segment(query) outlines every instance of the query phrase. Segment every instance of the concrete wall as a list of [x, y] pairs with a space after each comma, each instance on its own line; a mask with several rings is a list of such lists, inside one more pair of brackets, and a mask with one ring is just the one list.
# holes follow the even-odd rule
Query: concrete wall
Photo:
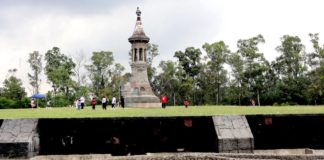
[[324, 115], [250, 115], [246, 116], [254, 137], [255, 149], [284, 149], [303, 148], [320, 149], [324, 149]]
[[7, 119], [3, 121], [3, 122], [0, 129], [0, 157], [10, 157], [8, 158], [17, 157], [30, 157], [38, 154], [39, 146], [39, 138], [37, 130], [38, 119]]
[[135, 155], [151, 153], [180, 152], [209, 152], [232, 153], [253, 153], [255, 149], [303, 148], [324, 149], [324, 115], [263, 115], [253, 116], [224, 116], [182, 117], [154, 117], [112, 118], [91, 118], [69, 119], [24, 119], [0, 120], [0, 123], [3, 122], [0, 129], [0, 156], [5, 157], [29, 157], [36, 154], [44, 155], [77, 154], [90, 154]]

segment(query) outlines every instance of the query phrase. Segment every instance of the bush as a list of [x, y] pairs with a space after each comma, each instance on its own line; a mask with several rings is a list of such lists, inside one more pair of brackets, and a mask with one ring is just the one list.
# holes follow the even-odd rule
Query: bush
[[16, 102], [10, 99], [4, 98], [6, 97], [0, 97], [0, 109], [16, 108], [18, 108]]
[[272, 106], [281, 106], [276, 102], [272, 104], [274, 105]]
[[281, 103], [281, 106], [289, 106], [291, 104], [288, 102], [283, 102], [285, 103]]
[[19, 104], [19, 108], [29, 108], [30, 106], [30, 99], [28, 97], [24, 97], [20, 100]]
[[52, 97], [51, 101], [51, 105], [54, 107], [64, 107], [68, 106], [72, 104], [69, 99], [68, 97], [61, 95], [56, 95], [58, 96]]

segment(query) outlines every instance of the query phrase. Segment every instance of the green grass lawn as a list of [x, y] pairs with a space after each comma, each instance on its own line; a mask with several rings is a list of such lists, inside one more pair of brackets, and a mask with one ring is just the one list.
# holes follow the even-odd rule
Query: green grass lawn
[[0, 119], [27, 118], [80, 118], [103, 117], [143, 117], [184, 116], [198, 116], [221, 115], [244, 115], [267, 114], [324, 114], [324, 106], [307, 106], [281, 107], [263, 107], [254, 107], [248, 106], [244, 107], [232, 106], [192, 106], [188, 108], [180, 107], [167, 107], [166, 109], [158, 108], [115, 108], [113, 109], [109, 108], [106, 110], [102, 110], [101, 106], [97, 106], [96, 110], [94, 111], [87, 107], [83, 110], [78, 111], [74, 108], [69, 107], [44, 109], [45, 108], [31, 109], [0, 109]]

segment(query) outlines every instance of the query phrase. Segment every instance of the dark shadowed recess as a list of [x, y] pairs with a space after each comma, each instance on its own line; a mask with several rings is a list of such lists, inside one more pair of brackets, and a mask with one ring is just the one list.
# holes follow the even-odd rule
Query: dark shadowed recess
[[252, 131], [253, 135], [254, 135], [255, 149], [284, 149], [301, 148], [324, 149], [324, 115], [264, 115], [260, 115], [258, 116], [247, 116], [247, 119]]
[[79, 154], [102, 153], [116, 155], [136, 155], [149, 153], [166, 152], [215, 152], [217, 149], [217, 140], [213, 122], [211, 117], [169, 117], [161, 118], [156, 117], [152, 118], [131, 118], [77, 119], [40, 119], [38, 125], [40, 137], [40, 155], [57, 154]]

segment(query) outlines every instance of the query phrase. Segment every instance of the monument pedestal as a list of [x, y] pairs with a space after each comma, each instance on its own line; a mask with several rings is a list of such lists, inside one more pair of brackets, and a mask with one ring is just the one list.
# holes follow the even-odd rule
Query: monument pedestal
[[125, 104], [126, 107], [151, 108], [160, 108], [161, 106], [161, 104], [159, 98], [156, 96], [154, 94], [149, 84], [149, 82], [143, 83], [136, 83], [136, 81], [132, 80], [132, 81], [128, 83], [123, 87], [122, 94], [124, 98]]

